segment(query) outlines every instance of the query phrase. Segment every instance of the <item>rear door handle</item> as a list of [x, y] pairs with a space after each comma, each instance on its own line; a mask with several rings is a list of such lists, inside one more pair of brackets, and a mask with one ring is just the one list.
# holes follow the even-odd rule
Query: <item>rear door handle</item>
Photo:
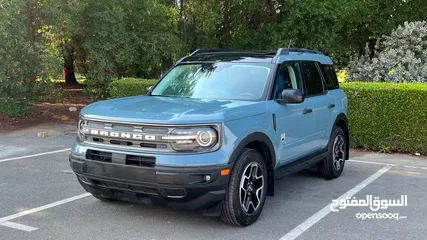
[[307, 109], [307, 108], [303, 110], [303, 114], [307, 114], [312, 112], [312, 109]]
[[331, 103], [329, 105], [328, 103], [328, 108], [331, 109], [335, 107], [335, 104]]

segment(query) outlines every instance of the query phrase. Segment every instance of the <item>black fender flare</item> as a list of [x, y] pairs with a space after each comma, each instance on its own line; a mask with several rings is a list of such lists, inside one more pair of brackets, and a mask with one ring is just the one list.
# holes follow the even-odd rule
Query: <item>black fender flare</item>
[[270, 155], [271, 161], [271, 165], [274, 167], [276, 164], [276, 159], [274, 147], [271, 140], [270, 139], [265, 133], [259, 132], [255, 132], [246, 136], [237, 146], [231, 155], [228, 163], [232, 163], [237, 160], [238, 157], [244, 148], [250, 143], [255, 141], [259, 141], [264, 143], [267, 147]]
[[264, 143], [265, 148], [264, 150], [268, 155], [268, 159], [265, 158], [268, 172], [268, 183], [267, 196], [274, 196], [274, 171], [276, 164], [276, 156], [274, 146], [271, 140], [265, 133], [259, 132], [255, 132], [246, 136], [237, 146], [234, 150], [230, 157], [229, 162], [231, 164], [235, 162], [244, 148], [249, 144], [256, 141]]
[[333, 126], [331, 132], [330, 137], [332, 134], [333, 128], [334, 126], [338, 126], [339, 122], [344, 122], [345, 126], [346, 129], [343, 129], [344, 132], [346, 136], [347, 145], [346, 149], [347, 155], [345, 158], [345, 160], [347, 160], [349, 159], [349, 155], [350, 135], [349, 137], [350, 132], [348, 124], [348, 119], [345, 113], [340, 113], [336, 118]]
[[348, 126], [348, 120], [347, 116], [343, 113], [340, 113], [336, 118], [335, 122], [334, 123], [334, 127], [338, 122], [340, 120], [344, 120], [344, 121]]

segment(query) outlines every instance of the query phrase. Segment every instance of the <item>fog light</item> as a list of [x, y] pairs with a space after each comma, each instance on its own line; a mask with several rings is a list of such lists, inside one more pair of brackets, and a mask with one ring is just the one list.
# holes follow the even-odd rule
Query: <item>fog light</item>
[[209, 175], [205, 175], [204, 180], [206, 181], [210, 181], [211, 180], [211, 176]]

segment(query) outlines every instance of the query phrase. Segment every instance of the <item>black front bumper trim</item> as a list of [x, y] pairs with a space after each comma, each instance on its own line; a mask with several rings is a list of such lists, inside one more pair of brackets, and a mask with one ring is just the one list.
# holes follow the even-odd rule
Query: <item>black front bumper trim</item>
[[[207, 209], [218, 204], [224, 199], [228, 183], [229, 176], [220, 176], [220, 171], [227, 168], [231, 168], [233, 166], [193, 167], [188, 167], [184, 168], [176, 167], [161, 167], [157, 166], [153, 168], [123, 165], [89, 160], [76, 156], [70, 155], [70, 164], [73, 170], [76, 174], [80, 183], [85, 190], [96, 196], [134, 202], [140, 202], [158, 205], [168, 206], [174, 208], [193, 210]], [[209, 181], [206, 181], [205, 175], [209, 175]]]

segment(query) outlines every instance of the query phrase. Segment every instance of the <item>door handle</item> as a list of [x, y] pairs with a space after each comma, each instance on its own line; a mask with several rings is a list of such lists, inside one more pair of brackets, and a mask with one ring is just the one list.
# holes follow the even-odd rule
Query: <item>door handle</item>
[[328, 103], [328, 108], [331, 109], [335, 107], [335, 104], [331, 103], [329, 105]]
[[303, 110], [303, 114], [307, 114], [312, 112], [312, 109], [307, 109], [307, 108]]

